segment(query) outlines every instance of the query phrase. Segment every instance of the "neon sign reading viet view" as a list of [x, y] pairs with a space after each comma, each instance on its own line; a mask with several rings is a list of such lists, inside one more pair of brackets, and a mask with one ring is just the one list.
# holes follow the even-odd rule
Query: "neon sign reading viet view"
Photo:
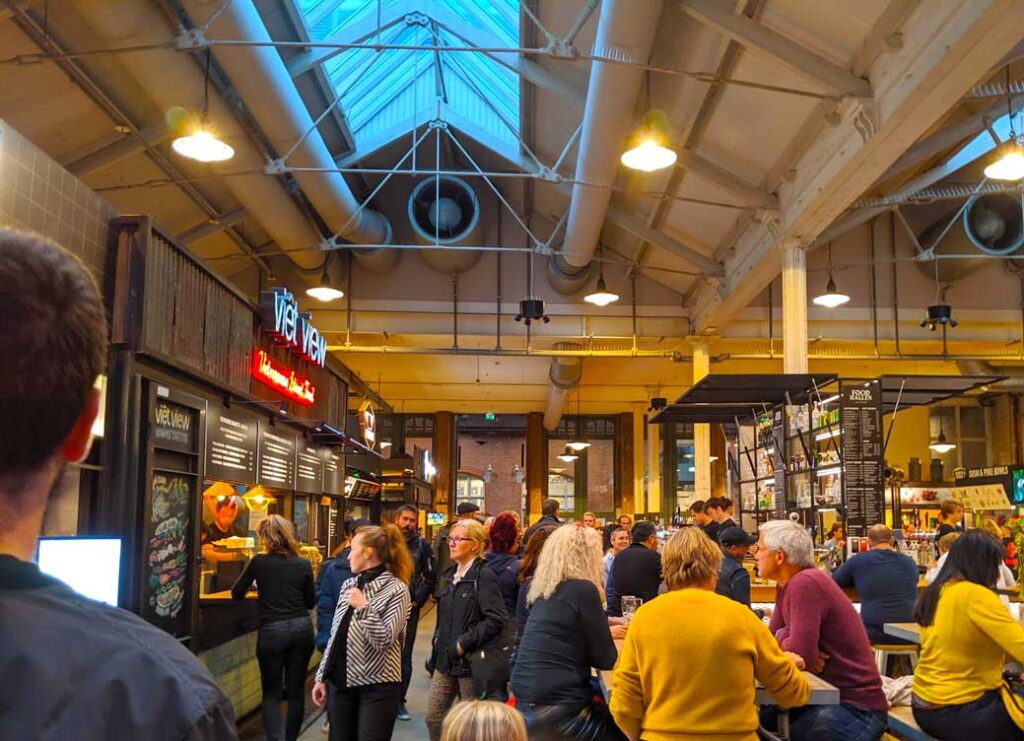
[[310, 322], [310, 314], [301, 312], [297, 303], [289, 291], [281, 286], [262, 293], [261, 304], [263, 323], [266, 332], [272, 335], [276, 343], [286, 345], [296, 355], [321, 367], [325, 366], [327, 341]]
[[314, 404], [316, 396], [315, 386], [307, 379], [297, 375], [294, 371], [284, 366], [277, 364], [264, 350], [256, 349], [253, 354], [252, 376], [285, 396], [294, 402], [308, 406]]

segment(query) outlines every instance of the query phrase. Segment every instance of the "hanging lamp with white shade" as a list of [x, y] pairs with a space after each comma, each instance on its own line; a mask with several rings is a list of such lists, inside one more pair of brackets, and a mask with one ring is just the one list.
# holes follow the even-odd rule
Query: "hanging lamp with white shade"
[[612, 292], [608, 291], [603, 274], [603, 239], [599, 243], [599, 254], [598, 258], [599, 266], [599, 277], [594, 291], [584, 297], [585, 302], [601, 307], [604, 307], [619, 300], [620, 296]]
[[1012, 98], [1009, 65], [1006, 66], [1006, 74], [1007, 108], [1010, 129], [1008, 139], [996, 151], [1000, 153], [998, 159], [987, 166], [984, 170], [985, 177], [991, 180], [1014, 182], [1024, 179], [1024, 135], [1018, 136], [1014, 128], [1014, 118], [1012, 108]]
[[206, 56], [204, 88], [204, 104], [200, 119], [199, 125], [189, 133], [174, 139], [171, 145], [175, 152], [184, 157], [205, 163], [219, 162], [231, 159], [234, 155], [234, 148], [219, 138], [209, 124], [209, 87], [210, 65], [210, 50], [206, 49]]
[[828, 280], [825, 292], [813, 298], [812, 302], [816, 305], [831, 309], [848, 303], [850, 299], [849, 295], [838, 292], [833, 276], [832, 265], [832, 246], [830, 242], [828, 249]]
[[644, 172], [652, 172], [672, 166], [677, 161], [677, 153], [668, 146], [670, 139], [668, 132], [668, 118], [662, 111], [653, 109], [650, 104], [650, 70], [646, 71], [646, 112], [639, 127], [634, 130], [627, 141], [627, 148], [620, 157], [621, 163], [628, 168]]

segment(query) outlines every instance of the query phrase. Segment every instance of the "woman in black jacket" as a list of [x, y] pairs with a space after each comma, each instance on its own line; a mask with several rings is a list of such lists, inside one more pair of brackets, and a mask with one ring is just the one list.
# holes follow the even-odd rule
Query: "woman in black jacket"
[[[310, 612], [315, 604], [314, 579], [310, 562], [299, 555], [299, 548], [292, 523], [280, 515], [269, 515], [259, 526], [258, 534], [264, 551], [252, 559], [232, 588], [232, 597], [236, 600], [244, 599], [254, 580], [258, 594], [259, 620], [256, 653], [261, 676], [262, 694], [262, 716], [265, 732], [269, 741], [294, 741], [299, 734], [304, 713], [305, 678], [314, 647], [314, 638]], [[287, 719], [283, 724], [280, 709], [283, 685], [287, 706]]]
[[486, 562], [497, 578], [499, 587], [507, 612], [510, 616], [514, 614], [520, 585], [517, 579], [521, 562], [518, 557], [519, 547], [519, 527], [514, 515], [510, 512], [503, 512], [496, 517], [489, 532], [489, 549], [484, 556]]
[[565, 525], [555, 530], [546, 541], [527, 596], [531, 611], [518, 647], [511, 682], [517, 710], [524, 716], [530, 738], [545, 741], [570, 738], [591, 741], [624, 741], [625, 737], [617, 727], [605, 705], [595, 703], [591, 678], [593, 669], [610, 670], [615, 664], [617, 653], [602, 605], [601, 584], [603, 573], [600, 533], [592, 529]]
[[426, 721], [431, 741], [439, 741], [445, 715], [456, 699], [475, 699], [475, 693], [467, 655], [496, 639], [509, 619], [498, 586], [497, 579], [482, 558], [485, 542], [484, 528], [476, 520], [461, 520], [450, 529], [448, 544], [453, 563], [443, 575], [444, 587], [438, 602], [434, 649], [436, 662], [427, 702]]
[[311, 698], [318, 706], [328, 701], [330, 741], [387, 741], [391, 738], [401, 698], [402, 650], [411, 603], [408, 585], [411, 577], [412, 564], [402, 533], [396, 526], [389, 524], [382, 527], [371, 526], [360, 529], [353, 539], [349, 560], [355, 576], [344, 583], [332, 623], [329, 641], [317, 671]]

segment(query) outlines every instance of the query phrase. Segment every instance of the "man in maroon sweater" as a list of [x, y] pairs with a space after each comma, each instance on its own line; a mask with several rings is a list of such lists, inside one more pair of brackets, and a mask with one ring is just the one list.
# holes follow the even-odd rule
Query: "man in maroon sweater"
[[813, 541], [801, 525], [788, 521], [771, 521], [761, 527], [756, 557], [760, 576], [776, 580], [778, 584], [775, 610], [769, 627], [784, 650], [799, 656], [808, 668], [839, 689], [841, 704], [833, 706], [810, 706], [791, 710], [791, 740], [798, 741], [825, 739], [832, 741], [877, 741], [887, 725], [887, 704], [865, 629], [849, 599], [828, 575], [813, 566]]

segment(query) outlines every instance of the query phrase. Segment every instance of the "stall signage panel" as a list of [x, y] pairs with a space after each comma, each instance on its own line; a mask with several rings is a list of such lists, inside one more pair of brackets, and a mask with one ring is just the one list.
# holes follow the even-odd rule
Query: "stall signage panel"
[[358, 416], [361, 436], [366, 446], [371, 449], [375, 447], [377, 440], [376, 414], [371, 402], [367, 399], [360, 407], [358, 411]]
[[271, 427], [261, 422], [260, 436], [259, 481], [262, 484], [291, 490], [295, 489], [295, 436], [277, 427]]
[[251, 373], [252, 377], [294, 402], [307, 406], [314, 404], [316, 400], [316, 388], [310, 380], [300, 375], [293, 370], [277, 362], [264, 350], [256, 348], [253, 352], [253, 356]]
[[311, 314], [300, 312], [298, 304], [290, 292], [284, 288], [278, 287], [261, 294], [261, 311], [264, 330], [272, 336], [277, 343], [287, 346], [292, 353], [301, 358], [321, 367], [325, 366], [327, 341], [310, 322]]
[[195, 436], [197, 412], [189, 408], [162, 400], [158, 400], [154, 406], [153, 421], [153, 443], [156, 447], [190, 453], [195, 451]]
[[967, 469], [962, 476], [957, 476], [955, 480], [973, 480], [991, 478], [1007, 477], [1010, 473], [1010, 466], [990, 466], [990, 467]]
[[778, 407], [773, 411], [772, 428], [773, 442], [772, 461], [775, 480], [774, 489], [774, 500], [775, 518], [781, 520], [786, 518], [787, 506], [787, 495], [785, 449], [785, 415], [782, 407]]
[[207, 440], [206, 477], [247, 484], [256, 484], [257, 421], [211, 405], [207, 414]]
[[335, 495], [341, 495], [343, 492], [344, 481], [343, 460], [341, 456], [333, 452], [329, 449], [325, 448], [323, 451], [324, 472], [323, 477], [323, 493]]
[[842, 444], [843, 462], [842, 482], [846, 507], [846, 523], [848, 536], [864, 537], [871, 525], [885, 522], [884, 470], [882, 455], [883, 440], [881, 394], [878, 381], [852, 383], [842, 381], [840, 389], [840, 411], [843, 434]]
[[305, 445], [300, 445], [296, 458], [296, 491], [320, 495], [323, 489], [323, 472], [324, 464], [319, 450]]
[[152, 477], [151, 506], [144, 532], [144, 562], [142, 567], [146, 576], [141, 597], [141, 614], [146, 620], [176, 637], [184, 636], [187, 632], [190, 585], [189, 572], [192, 510], [195, 491], [195, 476], [190, 474], [157, 473]]

